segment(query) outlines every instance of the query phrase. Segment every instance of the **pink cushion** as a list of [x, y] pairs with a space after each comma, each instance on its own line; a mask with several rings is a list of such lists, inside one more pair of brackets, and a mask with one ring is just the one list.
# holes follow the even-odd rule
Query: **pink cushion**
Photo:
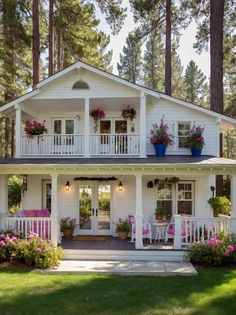
[[[175, 231], [174, 227], [169, 227], [166, 233], [169, 235], [175, 235]], [[186, 235], [186, 231], [183, 227], [181, 230], [181, 235], [184, 236]]]
[[27, 217], [37, 217], [36, 211], [34, 210], [23, 210], [23, 212], [26, 218]]
[[50, 217], [50, 215], [51, 215], [49, 210], [47, 209], [43, 209], [41, 210], [35, 210], [37, 218], [38, 217]]

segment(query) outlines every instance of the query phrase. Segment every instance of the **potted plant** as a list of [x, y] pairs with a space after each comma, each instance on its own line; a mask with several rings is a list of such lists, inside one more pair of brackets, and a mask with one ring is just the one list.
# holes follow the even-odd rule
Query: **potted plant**
[[72, 239], [73, 235], [73, 232], [76, 225], [76, 219], [68, 217], [66, 218], [62, 218], [60, 222], [60, 228], [61, 232], [63, 232], [65, 238], [68, 239]]
[[163, 221], [169, 222], [171, 218], [171, 214], [169, 210], [163, 207]]
[[94, 128], [94, 132], [96, 133], [98, 129], [98, 121], [105, 118], [105, 113], [102, 109], [98, 108], [90, 110], [90, 115], [94, 120], [95, 125]]
[[26, 122], [25, 129], [24, 129], [26, 134], [28, 137], [39, 136], [48, 132], [48, 130], [45, 126], [45, 121], [41, 122], [36, 120], [34, 120]]
[[189, 134], [189, 145], [191, 149], [192, 156], [201, 156], [203, 146], [205, 145], [205, 140], [203, 136], [204, 129], [205, 128], [200, 126], [200, 125], [197, 127], [194, 125]]
[[160, 222], [161, 222], [163, 221], [164, 213], [165, 210], [164, 207], [161, 206], [157, 208], [156, 207], [155, 212], [156, 220]]
[[211, 197], [208, 201], [208, 202], [211, 206], [213, 210], [214, 217], [218, 217], [219, 214], [230, 216], [231, 212], [231, 203], [229, 199], [225, 196], [218, 196], [214, 197]]
[[120, 240], [124, 240], [127, 239], [128, 235], [128, 234], [130, 231], [130, 224], [129, 224], [127, 219], [123, 221], [124, 220], [119, 219], [118, 223], [115, 225], [117, 225], [116, 228], [116, 232], [118, 236], [118, 237]]
[[126, 119], [130, 119], [132, 122], [133, 120], [136, 116], [136, 110], [130, 106], [129, 105], [123, 109], [121, 115], [122, 117]]
[[168, 126], [166, 123], [165, 125], [162, 117], [159, 127], [158, 124], [154, 124], [152, 130], [151, 128], [150, 137], [150, 141], [153, 145], [157, 156], [165, 156], [167, 146], [173, 144], [173, 135], [168, 133]]

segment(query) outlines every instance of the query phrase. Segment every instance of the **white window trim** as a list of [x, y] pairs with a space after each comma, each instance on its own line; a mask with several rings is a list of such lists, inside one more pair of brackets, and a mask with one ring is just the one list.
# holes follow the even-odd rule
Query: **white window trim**
[[46, 209], [46, 186], [47, 184], [51, 184], [51, 180], [49, 179], [42, 179], [42, 209]]
[[190, 121], [177, 121], [175, 127], [175, 137], [176, 141], [175, 142], [176, 146], [175, 144], [175, 149], [176, 151], [189, 153], [189, 150], [191, 149], [187, 148], [180, 148], [179, 145], [178, 127], [178, 125], [182, 123], [183, 124], [189, 124], [190, 126], [190, 131], [192, 127], [192, 122]]
[[[192, 186], [192, 212], [191, 216], [195, 216], [195, 181], [193, 180], [180, 180], [177, 184], [176, 182], [175, 189], [175, 214], [178, 214], [178, 201], [182, 201], [180, 200], [178, 198], [178, 184], [191, 184]], [[183, 201], [185, 200], [181, 200]], [[187, 199], [186, 201], [188, 201]]]
[[[56, 120], [60, 120], [65, 122], [67, 120], [73, 120], [74, 122], [74, 134], [78, 134], [79, 132], [79, 116], [73, 117], [58, 117], [54, 116], [56, 117], [51, 117], [50, 122], [51, 120], [50, 125], [50, 133], [53, 134], [54, 134], [54, 121]], [[63, 131], [63, 126], [62, 129]], [[66, 133], [61, 133], [64, 134]]]

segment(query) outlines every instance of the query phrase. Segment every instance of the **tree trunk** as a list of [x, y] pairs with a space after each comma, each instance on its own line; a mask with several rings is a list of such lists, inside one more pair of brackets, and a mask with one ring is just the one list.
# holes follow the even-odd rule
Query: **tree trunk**
[[12, 120], [11, 125], [11, 158], [15, 157], [14, 156], [14, 151], [15, 135], [15, 122], [16, 121]]
[[[61, 70], [62, 60], [62, 35], [61, 30], [58, 30], [57, 33], [57, 71], [60, 71]], [[57, 3], [57, 13], [59, 17], [60, 15], [61, 4], [60, 0], [58, 0]]]
[[10, 119], [6, 117], [5, 120], [5, 146], [4, 150], [5, 152], [5, 156], [3, 157], [8, 158], [9, 156], [9, 148], [10, 138], [10, 134], [9, 129]]
[[40, 76], [40, 42], [39, 23], [39, 0], [33, 0], [32, 3], [32, 24], [33, 28], [32, 35], [32, 49], [33, 69], [33, 88], [35, 88], [37, 83], [39, 82]]
[[171, 0], [166, 0], [166, 30], [165, 49], [165, 94], [170, 95], [170, 97], [172, 93], [171, 88], [171, 78], [172, 74], [171, 55]]
[[211, 66], [210, 85], [210, 109], [223, 114], [224, 105], [223, 94], [223, 26], [224, 10], [224, 6], [225, 0], [211, 0], [210, 3], [210, 62]]
[[53, 75], [54, 71], [54, 0], [49, 0], [49, 66], [48, 70], [49, 76]]

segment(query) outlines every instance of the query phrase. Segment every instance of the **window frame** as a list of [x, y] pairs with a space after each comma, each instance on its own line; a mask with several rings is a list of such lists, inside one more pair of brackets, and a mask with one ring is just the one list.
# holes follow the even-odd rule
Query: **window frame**
[[[195, 216], [195, 181], [193, 180], [181, 180], [177, 183], [176, 184], [176, 213], [178, 216], [178, 205], [179, 201], [192, 201], [192, 211], [191, 216]], [[180, 184], [191, 184], [191, 188], [192, 198], [190, 199], [179, 199], [178, 195], [179, 191], [178, 186]]]
[[[170, 188], [171, 195], [171, 199], [165, 199], [167, 198], [159, 199], [158, 196], [158, 184], [159, 184], [158, 182], [156, 189], [156, 207], [158, 207], [158, 202], [161, 202], [161, 205], [163, 201], [171, 201], [171, 216], [173, 216], [175, 211], [174, 209], [175, 199], [175, 185], [172, 183], [170, 183], [171, 189]], [[159, 181], [161, 182], [162, 180], [165, 184], [165, 181], [160, 179]]]
[[[176, 145], [176, 149], [182, 151], [190, 150], [189, 149], [189, 147], [180, 147], [179, 145], [180, 141], [179, 143], [179, 138], [187, 138], [183, 136], [181, 136], [183, 137], [179, 136], [179, 124], [183, 124], [187, 125], [188, 123], [189, 127], [189, 132], [191, 129], [192, 125], [191, 121], [179, 121], [177, 122], [176, 131], [176, 140], [177, 138]], [[186, 128], [185, 131], [187, 130]]]

